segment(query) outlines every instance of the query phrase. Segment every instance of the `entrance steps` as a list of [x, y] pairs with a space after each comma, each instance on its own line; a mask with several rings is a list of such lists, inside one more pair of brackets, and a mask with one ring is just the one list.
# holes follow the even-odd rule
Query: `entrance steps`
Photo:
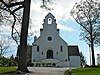
[[41, 62], [45, 62], [52, 63], [56, 63], [60, 62], [60, 60], [54, 59], [44, 59], [42, 60], [41, 61]]

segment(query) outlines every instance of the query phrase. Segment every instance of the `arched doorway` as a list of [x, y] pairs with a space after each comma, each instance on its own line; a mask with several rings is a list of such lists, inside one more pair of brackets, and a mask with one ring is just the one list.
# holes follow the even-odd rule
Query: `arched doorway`
[[47, 53], [47, 59], [53, 59], [53, 51], [52, 50], [48, 50]]

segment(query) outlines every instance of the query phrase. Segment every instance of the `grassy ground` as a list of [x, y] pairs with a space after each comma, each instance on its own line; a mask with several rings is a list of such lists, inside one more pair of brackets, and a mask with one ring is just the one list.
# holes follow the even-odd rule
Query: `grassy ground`
[[0, 75], [11, 75], [8, 73], [16, 71], [16, 68], [14, 67], [0, 67]]
[[78, 69], [74, 69], [71, 71], [77, 75], [100, 75], [100, 68], [80, 68]]

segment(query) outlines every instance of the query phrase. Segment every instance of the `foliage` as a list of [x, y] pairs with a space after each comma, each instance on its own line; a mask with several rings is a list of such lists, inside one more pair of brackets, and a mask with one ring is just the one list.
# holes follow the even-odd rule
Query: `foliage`
[[42, 67], [40, 66], [45, 67], [55, 67], [56, 65], [56, 63], [52, 63], [42, 62], [37, 62], [31, 63], [32, 62], [28, 63], [28, 66], [33, 67]]
[[86, 60], [83, 54], [82, 53], [81, 51], [80, 54], [81, 65], [83, 68], [86, 64]]
[[17, 66], [17, 62], [15, 61], [14, 57], [11, 56], [11, 58], [6, 58], [1, 56], [0, 59], [0, 66], [2, 67], [7, 66], [5, 67], [10, 66]]
[[[77, 69], [72, 69], [72, 71], [74, 74], [75, 75], [99, 75], [100, 73], [100, 68], [81, 68]], [[67, 73], [68, 73], [68, 71], [64, 72]], [[73, 74], [72, 73], [72, 75], [73, 75]]]
[[90, 65], [86, 65], [85, 68], [100, 68], [100, 65], [92, 66], [94, 65], [88, 66]]

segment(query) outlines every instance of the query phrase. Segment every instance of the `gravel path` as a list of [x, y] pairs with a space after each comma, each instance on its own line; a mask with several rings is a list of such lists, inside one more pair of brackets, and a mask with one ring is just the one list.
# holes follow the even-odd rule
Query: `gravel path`
[[30, 67], [28, 68], [30, 72], [31, 71], [33, 73], [28, 73], [24, 75], [64, 75], [64, 72], [69, 68], [59, 68], [47, 67]]

